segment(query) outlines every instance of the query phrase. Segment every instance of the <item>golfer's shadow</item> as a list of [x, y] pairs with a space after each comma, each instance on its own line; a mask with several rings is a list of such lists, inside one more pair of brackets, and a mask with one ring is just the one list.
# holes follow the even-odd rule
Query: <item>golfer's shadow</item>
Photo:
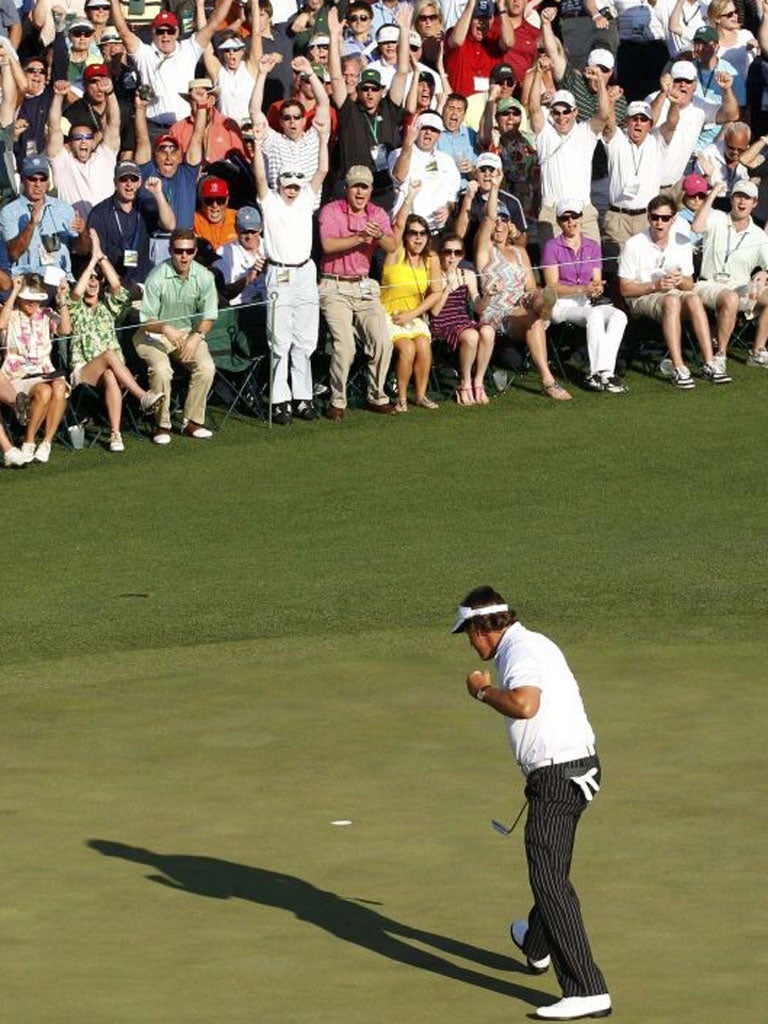
[[102, 854], [148, 865], [160, 873], [145, 876], [150, 880], [181, 891], [217, 899], [239, 898], [266, 906], [281, 908], [343, 940], [355, 944], [398, 962], [537, 1005], [546, 999], [545, 994], [529, 987], [482, 973], [478, 970], [457, 965], [430, 951], [409, 944], [414, 941], [454, 957], [462, 958], [482, 967], [498, 971], [526, 971], [523, 966], [510, 958], [466, 943], [409, 926], [384, 916], [358, 900], [345, 898], [290, 875], [209, 857], [177, 854], [163, 854], [106, 840], [92, 839], [86, 845]]

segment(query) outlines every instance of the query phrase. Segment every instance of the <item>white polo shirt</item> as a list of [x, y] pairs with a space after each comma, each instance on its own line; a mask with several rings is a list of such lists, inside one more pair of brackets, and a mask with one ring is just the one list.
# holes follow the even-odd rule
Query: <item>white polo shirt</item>
[[[238, 281], [248, 273], [254, 266], [258, 257], [264, 255], [262, 239], [256, 252], [245, 249], [239, 241], [226, 242], [218, 251], [219, 258], [213, 267], [222, 273], [225, 283], [230, 284]], [[256, 280], [246, 284], [242, 292], [230, 300], [230, 305], [246, 304], [265, 297], [265, 284], [262, 275]]]
[[601, 134], [594, 131], [589, 121], [578, 122], [566, 136], [558, 133], [551, 122], [547, 121], [541, 131], [536, 136], [536, 146], [540, 166], [542, 206], [554, 206], [559, 198], [566, 196], [579, 199], [586, 204], [590, 201], [592, 163], [593, 153]]
[[651, 199], [659, 193], [666, 152], [666, 143], [661, 135], [651, 131], [639, 146], [631, 142], [624, 131], [616, 130], [609, 141], [604, 142], [608, 157], [609, 195], [610, 204], [625, 209], [639, 210], [646, 208]]
[[[700, 134], [707, 120], [708, 108], [694, 97], [690, 104], [680, 109], [679, 123], [667, 147], [661, 185], [675, 185], [683, 176]], [[665, 99], [657, 123], [662, 126], [668, 117], [669, 103]], [[659, 93], [655, 92], [645, 98], [650, 104]]]
[[310, 187], [304, 186], [293, 203], [286, 203], [277, 191], [270, 190], [265, 198], [260, 201], [263, 219], [263, 235], [265, 250], [268, 258], [279, 263], [296, 265], [304, 263], [311, 256], [312, 240], [312, 217], [316, 196]]
[[671, 231], [664, 249], [658, 246], [651, 240], [648, 230], [631, 237], [625, 244], [620, 257], [617, 276], [626, 280], [641, 283], [649, 283], [663, 277], [668, 272], [678, 268], [684, 277], [693, 277], [693, 246], [680, 235], [673, 236]]
[[531, 719], [505, 719], [512, 751], [519, 765], [524, 768], [546, 758], [555, 758], [573, 752], [573, 760], [578, 757], [580, 748], [594, 746], [595, 736], [586, 715], [577, 682], [559, 648], [545, 636], [528, 630], [517, 621], [503, 633], [494, 656], [500, 687], [508, 691], [527, 685], [541, 690], [539, 710]]
[[170, 125], [175, 121], [182, 120], [190, 115], [190, 106], [179, 94], [187, 91], [189, 82], [194, 79], [196, 66], [203, 50], [193, 35], [178, 43], [170, 55], [164, 55], [154, 45], [142, 42], [137, 52], [131, 54], [138, 68], [142, 82], [149, 85], [156, 97], [147, 107], [147, 117], [151, 120], [161, 120]]
[[[455, 161], [451, 156], [436, 149], [431, 153], [424, 151], [414, 144], [408, 176], [409, 180], [420, 180], [422, 184], [414, 199], [412, 212], [425, 218], [433, 229], [432, 215], [434, 211], [447, 204], [456, 202], [461, 183], [461, 176]], [[399, 186], [393, 210], [393, 217], [402, 205], [408, 193], [408, 181]], [[390, 153], [388, 160], [389, 169], [391, 175], [402, 150], [398, 149]]]
[[701, 278], [714, 281], [716, 274], [727, 273], [730, 278], [730, 283], [734, 288], [749, 283], [752, 270], [758, 266], [768, 270], [768, 235], [750, 219], [749, 225], [744, 231], [736, 232], [729, 213], [712, 209], [708, 215], [706, 229], [703, 233], [703, 250]]

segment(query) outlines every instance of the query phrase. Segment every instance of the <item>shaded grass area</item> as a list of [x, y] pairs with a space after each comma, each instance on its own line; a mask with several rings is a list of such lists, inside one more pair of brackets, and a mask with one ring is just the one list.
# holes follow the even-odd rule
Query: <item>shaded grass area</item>
[[49, 467], [0, 476], [5, 524], [4, 707], [0, 721], [7, 894], [1, 907], [6, 1017], [41, 1024], [195, 1024], [199, 1022], [498, 1022], [522, 1019], [556, 994], [555, 981], [523, 974], [507, 936], [508, 921], [526, 911], [529, 897], [520, 834], [503, 839], [489, 829], [491, 816], [511, 821], [522, 803], [522, 783], [507, 751], [503, 722], [464, 694], [463, 677], [476, 663], [464, 640], [447, 636], [456, 600], [478, 582], [493, 582], [516, 604], [525, 622], [562, 642], [582, 686], [604, 760], [604, 788], [581, 826], [575, 873], [593, 943], [624, 1022], [761, 1020], [767, 930], [763, 806], [765, 472], [758, 442], [765, 409], [765, 376], [736, 366], [733, 387], [684, 393], [632, 376], [630, 397], [580, 395], [565, 407], [515, 390], [484, 410], [414, 411], [391, 422], [353, 412], [342, 425], [302, 424], [272, 435], [256, 424], [231, 425], [208, 446], [175, 439], [171, 451], [131, 443], [125, 457], [56, 451]]

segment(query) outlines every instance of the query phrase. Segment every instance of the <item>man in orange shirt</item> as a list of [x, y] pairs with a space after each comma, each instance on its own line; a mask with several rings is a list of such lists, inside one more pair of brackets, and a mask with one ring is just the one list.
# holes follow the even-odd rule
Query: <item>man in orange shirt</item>
[[194, 229], [195, 235], [208, 241], [214, 250], [237, 238], [236, 212], [228, 207], [229, 191], [227, 184], [223, 179], [215, 177], [207, 177], [199, 187], [200, 203], [194, 219]]
[[203, 138], [203, 162], [206, 164], [225, 159], [230, 151], [234, 150], [245, 156], [243, 141], [237, 123], [221, 114], [215, 106], [217, 91], [208, 77], [190, 81], [188, 92], [179, 94], [191, 105], [192, 113], [188, 117], [175, 123], [171, 128], [169, 134], [178, 144], [183, 155], [186, 155], [194, 129], [195, 116], [199, 109], [206, 112], [206, 121]]

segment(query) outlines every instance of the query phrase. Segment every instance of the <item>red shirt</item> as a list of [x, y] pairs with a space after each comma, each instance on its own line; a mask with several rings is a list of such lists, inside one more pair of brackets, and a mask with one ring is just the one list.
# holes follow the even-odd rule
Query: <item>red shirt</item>
[[[494, 65], [503, 59], [498, 19], [494, 19], [487, 35], [483, 40], [477, 41], [468, 36], [461, 46], [447, 49], [444, 59], [446, 71], [452, 90], [468, 97], [477, 92], [487, 91], [490, 72]], [[476, 83], [476, 79], [481, 79], [481, 84]]]
[[515, 28], [515, 46], [504, 53], [502, 59], [513, 67], [517, 82], [522, 83], [526, 72], [535, 62], [537, 55], [537, 47], [540, 36], [540, 31], [524, 18], [521, 25]]

